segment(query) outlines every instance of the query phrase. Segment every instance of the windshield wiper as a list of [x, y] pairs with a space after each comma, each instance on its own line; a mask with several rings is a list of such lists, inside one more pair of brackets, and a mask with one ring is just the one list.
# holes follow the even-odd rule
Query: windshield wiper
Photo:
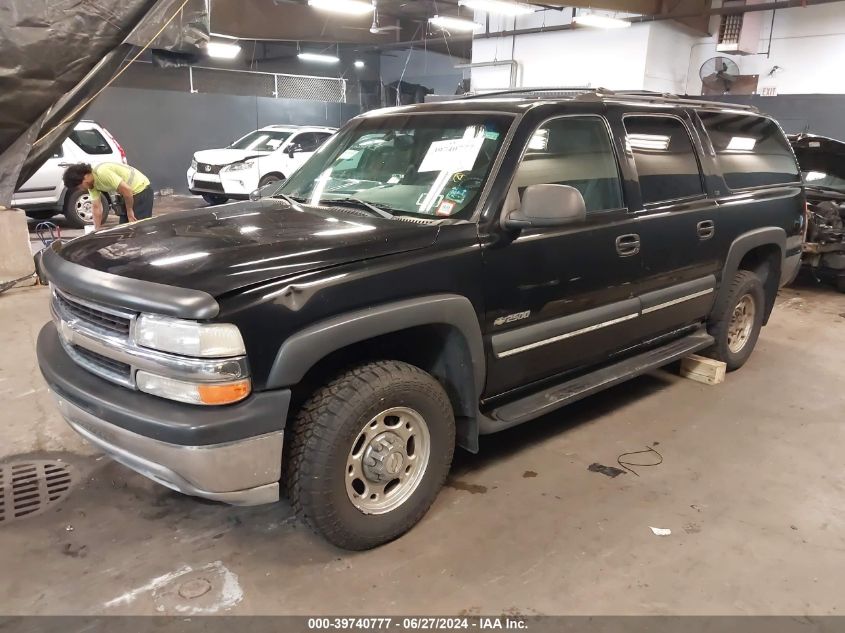
[[357, 206], [365, 209], [380, 217], [390, 219], [394, 217], [394, 215], [385, 209], [354, 197], [345, 197], [342, 198], [326, 200], [323, 202], [330, 204], [344, 204]]

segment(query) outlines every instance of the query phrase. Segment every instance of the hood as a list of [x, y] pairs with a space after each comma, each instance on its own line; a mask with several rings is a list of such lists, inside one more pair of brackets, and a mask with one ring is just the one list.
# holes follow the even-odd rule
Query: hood
[[249, 158], [266, 155], [270, 152], [263, 152], [252, 150], [245, 150], [225, 148], [213, 149], [199, 151], [195, 152], [194, 157], [197, 162], [207, 163], [214, 165], [226, 165]]
[[177, 213], [104, 230], [72, 240], [62, 247], [60, 255], [68, 261], [111, 274], [204, 291], [216, 296], [247, 286], [356, 261], [423, 248], [435, 242], [438, 226], [364, 216], [333, 209], [310, 207], [291, 207], [281, 199], [265, 199]]
[[835, 189], [845, 190], [841, 183], [845, 180], [845, 142], [821, 136], [808, 134], [802, 134], [789, 137], [801, 170], [804, 175], [804, 181], [808, 187], [830, 187], [832, 181], [836, 182]]

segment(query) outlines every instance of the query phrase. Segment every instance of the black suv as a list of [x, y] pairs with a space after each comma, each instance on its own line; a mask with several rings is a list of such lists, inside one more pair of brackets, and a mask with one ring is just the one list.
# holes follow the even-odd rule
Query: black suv
[[799, 266], [805, 198], [794, 153], [776, 122], [748, 108], [644, 94], [594, 91], [576, 94], [510, 93], [369, 112], [352, 120], [285, 183], [270, 184], [248, 201], [98, 231], [46, 253], [42, 262], [53, 287], [53, 322], [44, 327], [38, 339], [39, 364], [64, 416], [80, 434], [130, 468], [184, 493], [242, 505], [275, 502], [284, 486], [298, 514], [333, 543], [351, 549], [367, 549], [399, 536], [422, 518], [445, 481], [456, 445], [477, 452], [480, 437], [534, 419], [575, 400], [700, 350], [736, 369], [747, 360], [773, 307], [778, 287]]

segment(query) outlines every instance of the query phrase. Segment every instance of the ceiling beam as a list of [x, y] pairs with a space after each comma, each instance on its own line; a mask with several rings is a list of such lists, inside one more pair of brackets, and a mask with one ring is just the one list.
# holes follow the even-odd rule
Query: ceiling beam
[[[415, 34], [396, 30], [373, 34], [369, 32], [373, 15], [352, 16], [315, 10], [305, 4], [278, 2], [271, 0], [211, 0], [211, 32], [242, 39], [335, 43], [377, 44], [412, 38]], [[380, 26], [402, 26], [398, 20], [380, 12]]]

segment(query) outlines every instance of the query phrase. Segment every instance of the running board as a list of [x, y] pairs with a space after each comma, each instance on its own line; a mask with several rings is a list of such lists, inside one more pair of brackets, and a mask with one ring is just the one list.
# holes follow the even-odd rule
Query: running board
[[697, 332], [590, 373], [557, 385], [495, 409], [480, 421], [481, 433], [486, 434], [505, 429], [544, 415], [566, 405], [659, 367], [666, 365], [710, 346], [715, 342], [713, 338], [702, 329]]

